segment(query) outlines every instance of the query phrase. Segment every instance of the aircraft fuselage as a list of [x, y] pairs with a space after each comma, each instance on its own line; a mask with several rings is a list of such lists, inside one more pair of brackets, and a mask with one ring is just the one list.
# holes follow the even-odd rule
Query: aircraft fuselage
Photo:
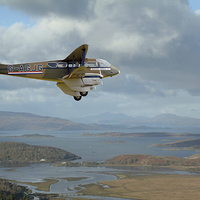
[[115, 75], [119, 74], [119, 70], [105, 60], [101, 59], [93, 59], [85, 58], [88, 48], [88, 44], [83, 44], [72, 52], [69, 56], [62, 60], [58, 60], [42, 62], [31, 63], [13, 64], [0, 64], [0, 74], [19, 77], [44, 80], [57, 82], [57, 86], [66, 94], [73, 96], [76, 101], [80, 100], [82, 96], [86, 96], [93, 87], [94, 86], [99, 84], [101, 79], [107, 77], [111, 77]]
[[[56, 61], [40, 62], [34, 63], [14, 64], [10, 64], [4, 65], [6, 64], [0, 64], [0, 74], [16, 76], [17, 77], [22, 77], [35, 79], [39, 79], [58, 82], [62, 80], [62, 76], [63, 77], [71, 73], [76, 69], [80, 68], [80, 63], [78, 63], [74, 64], [74, 66], [70, 63], [65, 62], [61, 61]], [[85, 62], [86, 70], [85, 74], [102, 74], [102, 78], [108, 77], [109, 76], [113, 76], [119, 73], [118, 69], [111, 65], [109, 66], [104, 65], [103, 67], [101, 63], [100, 64], [101, 59], [86, 59]]]

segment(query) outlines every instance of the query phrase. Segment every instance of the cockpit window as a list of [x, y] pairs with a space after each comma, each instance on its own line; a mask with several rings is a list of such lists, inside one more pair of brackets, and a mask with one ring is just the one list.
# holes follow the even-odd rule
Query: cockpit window
[[98, 65], [100, 67], [110, 67], [111, 65], [108, 61], [101, 59], [97, 59]]

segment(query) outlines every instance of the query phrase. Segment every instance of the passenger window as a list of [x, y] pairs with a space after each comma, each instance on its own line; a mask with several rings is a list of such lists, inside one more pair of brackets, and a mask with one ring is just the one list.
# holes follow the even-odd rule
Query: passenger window
[[71, 68], [73, 67], [71, 66], [76, 67], [80, 67], [80, 64], [77, 62], [76, 64], [75, 62], [73, 66], [71, 62], [70, 64], [69, 62], [68, 67]]
[[85, 65], [85, 66], [90, 67], [96, 67], [96, 62], [87, 62]]
[[57, 67], [61, 68], [65, 68], [67, 64], [66, 62], [58, 62], [57, 65]]

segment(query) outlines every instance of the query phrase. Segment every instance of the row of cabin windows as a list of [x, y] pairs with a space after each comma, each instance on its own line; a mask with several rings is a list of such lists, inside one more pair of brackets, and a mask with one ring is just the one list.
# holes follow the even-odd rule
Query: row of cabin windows
[[[54, 68], [59, 67], [57, 68], [72, 67], [70, 68], [75, 67], [80, 67], [80, 63], [78, 63], [78, 62], [73, 65], [71, 64], [73, 63], [60, 62], [56, 63], [58, 62], [49, 62], [47, 65], [52, 68]], [[106, 66], [103, 62], [99, 63], [101, 62], [86, 62], [85, 65], [87, 67], [106, 67]]]
[[[96, 62], [86, 62], [84, 66], [89, 67], [97, 67], [97, 66]], [[68, 67], [73, 67], [71, 66], [76, 67], [80, 67], [80, 63], [76, 62], [78, 63], [73, 64], [75, 65], [69, 64], [68, 63]], [[98, 66], [100, 67], [99, 63]]]

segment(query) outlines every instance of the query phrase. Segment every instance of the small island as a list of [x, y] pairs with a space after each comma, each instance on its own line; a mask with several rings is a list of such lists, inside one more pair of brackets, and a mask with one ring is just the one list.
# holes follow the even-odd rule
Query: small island
[[130, 133], [114, 132], [106, 132], [102, 133], [98, 133], [96, 134], [90, 133], [83, 133], [82, 136], [99, 137], [170, 137], [175, 135], [171, 133], [161, 132], [154, 132], [140, 133], [142, 132], [136, 133], [138, 132], [134, 133]]
[[127, 143], [124, 141], [113, 141], [115, 142], [107, 141], [109, 142], [104, 142], [102, 143], [109, 144], [114, 144]]
[[25, 135], [17, 136], [3, 136], [1, 137], [12, 138], [53, 138], [56, 136], [48, 135], [34, 134], [23, 134]]
[[24, 143], [6, 142], [0, 142], [0, 163], [38, 163], [45, 162], [50, 163], [60, 161], [70, 161], [78, 159], [82, 158], [74, 154], [58, 148], [43, 146], [29, 145]]
[[200, 137], [200, 134], [186, 133], [181, 133], [179, 134], [167, 132], [135, 132], [131, 133], [115, 132], [104, 132], [102, 133], [95, 133], [97, 134], [89, 133], [82, 133], [81, 136], [98, 137], [176, 137]]

